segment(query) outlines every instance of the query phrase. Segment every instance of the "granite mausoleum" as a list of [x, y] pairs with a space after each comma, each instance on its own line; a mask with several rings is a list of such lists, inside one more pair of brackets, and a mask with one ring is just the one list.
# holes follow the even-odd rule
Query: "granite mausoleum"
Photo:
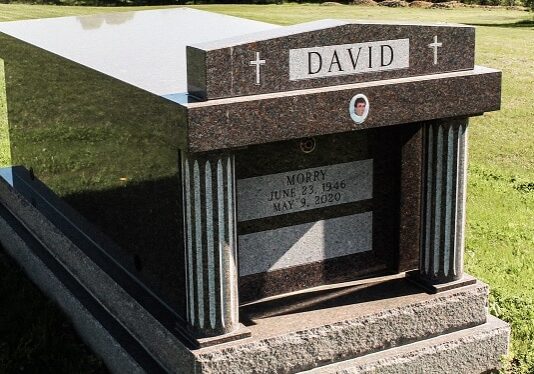
[[480, 373], [496, 369], [508, 348], [509, 326], [487, 313], [487, 286], [463, 272], [468, 118], [500, 109], [501, 72], [474, 64], [475, 29], [469, 26], [351, 22], [326, 20], [285, 27], [182, 8], [174, 9], [0, 23], [0, 123], [10, 144], [0, 185], [0, 242], [36, 283], [66, 311], [87, 343], [102, 357], [113, 372], [262, 372], [295, 373], [437, 372]]

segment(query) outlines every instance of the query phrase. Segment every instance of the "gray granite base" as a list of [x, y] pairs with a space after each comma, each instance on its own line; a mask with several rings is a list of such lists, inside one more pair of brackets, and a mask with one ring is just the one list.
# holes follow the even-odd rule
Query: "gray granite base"
[[35, 254], [31, 250], [23, 239], [19, 237], [4, 219], [0, 216], [0, 240], [4, 249], [21, 265], [29, 278], [49, 297], [54, 300], [69, 317], [75, 328], [82, 338], [104, 362], [110, 371], [118, 373], [140, 373], [144, 372], [135, 360], [130, 356], [128, 352], [115, 341], [111, 335], [102, 325], [80, 302]]
[[[103, 360], [112, 372], [239, 373], [295, 373], [318, 368], [333, 368], [336, 363], [342, 365], [350, 360], [358, 360], [387, 352], [402, 352], [415, 344], [427, 344], [437, 348], [437, 340], [458, 333], [465, 337], [453, 344], [438, 343], [447, 347], [457, 345], [464, 359], [497, 364], [500, 354], [506, 354], [508, 327], [502, 324], [497, 333], [484, 333], [487, 339], [479, 338], [480, 350], [474, 340], [485, 326], [494, 326], [486, 323], [488, 287], [481, 282], [429, 295], [400, 275], [319, 288], [272, 298], [241, 306], [240, 314], [243, 322], [251, 332], [251, 337], [199, 349], [190, 349], [116, 283], [33, 207], [4, 185], [0, 187], [1, 216], [0, 223], [0, 241], [4, 247], [28, 273], [29, 277], [51, 297], [69, 316], [82, 337]], [[436, 353], [420, 359], [387, 360], [388, 372], [417, 372], [418, 362], [429, 362], [430, 371], [447, 364], [453, 355], [433, 347]], [[48, 264], [35, 254], [35, 243], [72, 276], [67, 285]], [[72, 281], [82, 288], [107, 314], [103, 317], [87, 308], [87, 300], [72, 290]], [[107, 327], [110, 319], [128, 335], [126, 339]], [[20, 234], [20, 227], [27, 231], [25, 235]], [[13, 229], [15, 220], [19, 231]]]
[[439, 284], [433, 284], [429, 283], [422, 278], [421, 278], [418, 270], [414, 270], [407, 273], [407, 279], [416, 285], [424, 289], [428, 292], [433, 293], [438, 293], [460, 287], [466, 286], [477, 282], [476, 278], [473, 277], [465, 273], [460, 279], [445, 283]]
[[[486, 320], [487, 286], [481, 283], [431, 295], [421, 291], [403, 278], [385, 280], [379, 283], [343, 288], [320, 294], [317, 298], [333, 298], [349, 295], [341, 305], [333, 304], [329, 306], [318, 304], [310, 308], [302, 307], [316, 303], [313, 298], [296, 302], [293, 310], [284, 305], [278, 311], [275, 307], [270, 314], [253, 318], [250, 327], [252, 338], [194, 351], [195, 358], [203, 372], [278, 373], [293, 373], [310, 369], [431, 338], [444, 334], [484, 324]], [[268, 309], [269, 305], [260, 305], [257, 309]]]
[[501, 356], [506, 354], [509, 341], [510, 326], [499, 319], [490, 316], [486, 324], [400, 347], [387, 350], [359, 358], [314, 369], [306, 372], [310, 374], [348, 374], [379, 373], [384, 374], [423, 373], [427, 374], [436, 373], [474, 374], [495, 371], [501, 366], [500, 361]]
[[[165, 372], [169, 371], [188, 373], [194, 364], [192, 355], [183, 342], [142, 306], [141, 301], [134, 298], [100, 267], [80, 248], [71, 241], [38, 210], [0, 179], [0, 244], [27, 272], [30, 279], [57, 303], [72, 320], [75, 327], [83, 338], [114, 372]], [[81, 310], [82, 305], [92, 310]]]

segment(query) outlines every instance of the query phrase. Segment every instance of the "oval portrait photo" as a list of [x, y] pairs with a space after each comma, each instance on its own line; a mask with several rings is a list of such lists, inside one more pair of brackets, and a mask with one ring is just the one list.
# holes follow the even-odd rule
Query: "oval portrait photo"
[[356, 94], [351, 100], [349, 104], [349, 111], [351, 119], [356, 123], [359, 124], [363, 123], [367, 117], [369, 112], [370, 106], [368, 98], [362, 94]]

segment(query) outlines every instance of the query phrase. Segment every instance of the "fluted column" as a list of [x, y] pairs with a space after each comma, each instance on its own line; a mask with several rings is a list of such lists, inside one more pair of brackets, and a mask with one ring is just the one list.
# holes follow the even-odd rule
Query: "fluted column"
[[422, 229], [420, 259], [419, 279], [430, 284], [441, 284], [459, 280], [463, 275], [464, 231], [465, 217], [467, 147], [467, 118], [458, 120], [440, 121], [426, 125], [425, 131], [423, 183]]
[[185, 260], [186, 268], [187, 321], [198, 337], [209, 337], [229, 333], [237, 329], [239, 324], [238, 314], [236, 236], [234, 156], [229, 154], [203, 155], [189, 155], [181, 153], [182, 169], [185, 240], [186, 256]]

